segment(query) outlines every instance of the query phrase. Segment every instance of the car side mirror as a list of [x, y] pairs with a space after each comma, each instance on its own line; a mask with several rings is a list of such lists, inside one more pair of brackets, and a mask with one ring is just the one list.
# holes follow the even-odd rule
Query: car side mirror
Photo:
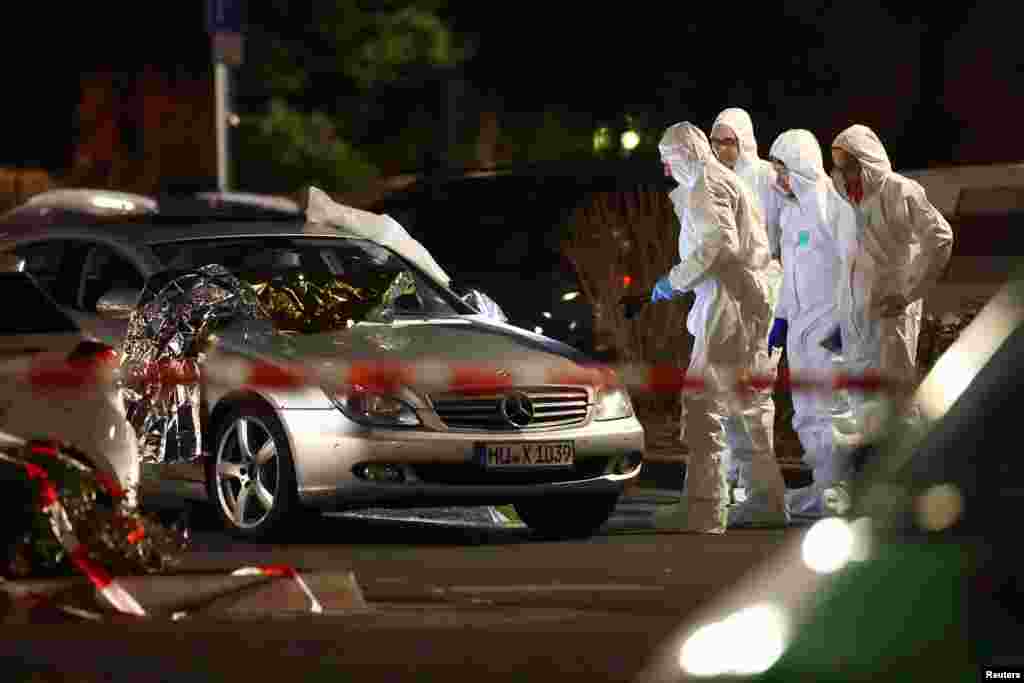
[[100, 298], [96, 305], [97, 312], [101, 317], [111, 320], [129, 320], [136, 307], [141, 293], [139, 289], [125, 288], [116, 288], [109, 291]]
[[482, 291], [475, 289], [470, 289], [461, 295], [461, 300], [480, 314], [496, 320], [500, 322], [508, 322], [508, 317], [497, 303], [490, 297]]

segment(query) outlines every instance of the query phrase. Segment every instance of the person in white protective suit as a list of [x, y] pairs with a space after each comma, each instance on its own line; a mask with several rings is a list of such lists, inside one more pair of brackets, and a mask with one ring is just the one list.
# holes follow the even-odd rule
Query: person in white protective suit
[[708, 387], [699, 394], [683, 394], [685, 433], [688, 449], [682, 501], [659, 509], [654, 520], [656, 528], [711, 533], [724, 533], [729, 517], [725, 456], [727, 452], [750, 468], [751, 494], [774, 524], [785, 522], [784, 483], [752, 394], [735, 392], [736, 383], [754, 369], [756, 353], [767, 351], [767, 335], [771, 312], [770, 296], [764, 273], [771, 260], [763, 220], [750, 190], [738, 176], [716, 160], [704, 133], [689, 121], [670, 126], [658, 146], [667, 171], [679, 184], [669, 195], [680, 222], [680, 261], [653, 287], [652, 302], [694, 291], [695, 299], [686, 324], [695, 341], [687, 374], [704, 378]]
[[[843, 268], [838, 295], [843, 370], [857, 376], [870, 371], [913, 384], [917, 381], [916, 354], [924, 298], [941, 276], [952, 254], [953, 232], [943, 215], [929, 201], [921, 185], [895, 172], [884, 147], [875, 132], [863, 125], [854, 125], [841, 132], [832, 143], [833, 178], [837, 192], [853, 206], [856, 222]], [[882, 394], [849, 394], [849, 412], [836, 421], [838, 442], [851, 449], [875, 439], [884, 427], [885, 419], [892, 413], [913, 421], [918, 410], [901, 399], [895, 403]]]
[[[770, 263], [765, 275], [771, 294], [771, 305], [775, 307], [782, 284], [782, 268], [779, 262], [779, 199], [775, 187], [776, 173], [771, 163], [759, 157], [752, 119], [744, 108], [730, 107], [719, 113], [712, 126], [710, 141], [712, 150], [720, 162], [738, 175], [750, 188], [765, 221], [770, 251], [774, 260]], [[761, 408], [759, 418], [763, 424], [774, 452], [774, 435], [775, 407], [771, 390], [759, 392], [755, 404]], [[737, 488], [737, 498], [745, 499], [750, 487], [749, 474], [735, 458], [730, 458], [727, 474], [728, 481]], [[760, 352], [756, 360], [756, 370], [759, 376], [776, 377], [782, 354], [773, 354]], [[757, 504], [752, 502], [748, 509], [750, 514], [757, 516]], [[737, 512], [733, 514], [737, 522], [741, 519]]]
[[[759, 157], [752, 119], [743, 108], [731, 107], [722, 111], [716, 118], [713, 124], [709, 141], [718, 160], [742, 178], [753, 192], [765, 220], [770, 251], [774, 260], [780, 259], [779, 226], [777, 218], [779, 210], [778, 195], [775, 189], [776, 173], [772, 163]], [[782, 276], [780, 270], [777, 284], [781, 285]]]
[[[780, 135], [771, 146], [770, 157], [778, 176], [774, 188], [780, 207], [781, 253], [784, 276], [781, 294], [775, 310], [776, 319], [769, 337], [769, 353], [779, 346], [786, 349], [790, 370], [797, 376], [828, 378], [834, 371], [834, 355], [820, 343], [833, 334], [838, 324], [836, 293], [841, 270], [843, 237], [853, 225], [853, 215], [849, 206], [838, 194], [824, 169], [822, 151], [814, 134], [806, 130], [788, 130]], [[792, 394], [794, 408], [793, 427], [804, 449], [803, 461], [813, 470], [812, 486], [786, 492], [791, 514], [821, 514], [823, 493], [844, 476], [850, 452], [836, 448], [833, 436], [833, 410], [836, 403], [831, 391], [797, 391]]]

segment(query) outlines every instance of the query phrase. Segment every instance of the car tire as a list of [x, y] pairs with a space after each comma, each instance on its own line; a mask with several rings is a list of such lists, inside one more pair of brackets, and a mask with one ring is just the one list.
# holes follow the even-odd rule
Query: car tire
[[514, 504], [516, 512], [525, 524], [539, 537], [549, 539], [587, 538], [593, 535], [607, 522], [617, 505], [620, 494], [612, 494], [547, 497], [521, 501]]
[[[214, 450], [206, 465], [206, 478], [208, 494], [224, 527], [233, 535], [252, 540], [265, 540], [279, 536], [302, 512], [298, 499], [294, 463], [285, 431], [273, 410], [263, 403], [247, 402], [231, 409], [215, 428], [213, 445]], [[240, 439], [240, 430], [244, 431], [244, 441]]]

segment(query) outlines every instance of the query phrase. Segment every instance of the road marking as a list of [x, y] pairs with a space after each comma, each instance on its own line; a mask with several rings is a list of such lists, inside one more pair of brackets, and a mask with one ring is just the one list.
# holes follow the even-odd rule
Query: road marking
[[656, 585], [618, 584], [550, 584], [546, 585], [528, 584], [524, 585], [461, 586], [453, 586], [446, 588], [448, 592], [465, 593], [514, 593], [559, 591], [564, 592], [578, 591], [599, 592], [624, 591], [664, 591], [666, 586]]

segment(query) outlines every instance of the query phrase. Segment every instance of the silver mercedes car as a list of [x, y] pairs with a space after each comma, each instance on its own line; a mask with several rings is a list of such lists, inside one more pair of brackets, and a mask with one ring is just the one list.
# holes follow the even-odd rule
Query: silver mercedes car
[[[626, 483], [641, 472], [645, 437], [625, 389], [569, 384], [519, 386], [486, 393], [429, 392], [412, 385], [381, 395], [357, 386], [343, 392], [314, 387], [287, 391], [207, 385], [203, 388], [201, 436], [204, 458], [143, 463], [140, 500], [207, 501], [214, 504], [227, 529], [253, 539], [279, 533], [308, 511], [335, 511], [365, 507], [511, 504], [530, 528], [546, 537], [578, 537], [593, 534], [610, 516]], [[371, 292], [357, 306], [324, 322], [296, 316], [284, 302], [273, 322], [277, 333], [252, 339], [222, 339], [259, 356], [329, 366], [333, 362], [359, 360], [410, 360], [561, 368], [589, 362], [579, 351], [551, 339], [478, 314], [462, 298], [392, 250], [339, 229], [293, 216], [244, 221], [220, 215], [213, 219], [141, 213], [106, 224], [51, 223], [43, 228], [22, 224], [0, 225], [0, 252], [10, 252], [65, 311], [98, 338], [118, 347], [145, 282], [156, 273], [192, 270], [217, 263], [257, 290], [278, 283], [327, 283]], [[384, 284], [402, 281], [402, 295], [391, 301], [378, 300]]]

